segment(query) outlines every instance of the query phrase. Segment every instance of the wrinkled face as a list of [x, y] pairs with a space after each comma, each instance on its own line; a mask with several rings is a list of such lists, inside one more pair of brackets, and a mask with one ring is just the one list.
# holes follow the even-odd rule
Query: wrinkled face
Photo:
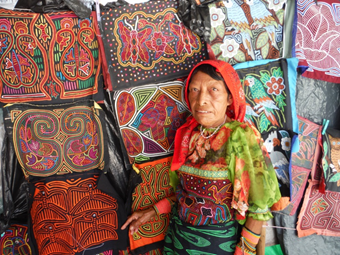
[[189, 91], [188, 97], [192, 113], [197, 122], [205, 127], [216, 127], [223, 123], [225, 118], [227, 107], [232, 104], [232, 100], [231, 95], [229, 95], [226, 89], [225, 85], [223, 81], [218, 81], [214, 79], [207, 74], [199, 71], [191, 78], [189, 85]]

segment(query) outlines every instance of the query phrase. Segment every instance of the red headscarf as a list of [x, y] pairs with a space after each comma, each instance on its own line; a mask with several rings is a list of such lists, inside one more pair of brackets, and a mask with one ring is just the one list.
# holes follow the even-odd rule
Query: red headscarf
[[[223, 61], [215, 60], [206, 60], [197, 64], [191, 71], [187, 79], [184, 94], [185, 92], [185, 99], [190, 110], [190, 106], [188, 98], [188, 87], [193, 73], [195, 69], [199, 66], [204, 64], [208, 64], [216, 68], [216, 71], [221, 74], [231, 94], [232, 94], [233, 102], [232, 104], [228, 106], [226, 115], [227, 114], [231, 119], [243, 122], [246, 110], [246, 105], [244, 93], [239, 77], [234, 68], [228, 63]], [[171, 170], [177, 170], [185, 161], [187, 154], [188, 154], [189, 142], [192, 131], [196, 128], [198, 124], [196, 120], [192, 116], [187, 119], [187, 122], [178, 129], [176, 133], [175, 140], [174, 154], [172, 163]]]

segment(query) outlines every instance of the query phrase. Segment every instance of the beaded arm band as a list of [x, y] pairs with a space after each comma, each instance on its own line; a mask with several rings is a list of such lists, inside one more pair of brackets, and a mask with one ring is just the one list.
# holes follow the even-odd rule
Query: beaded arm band
[[256, 234], [244, 226], [241, 233], [241, 239], [239, 243], [237, 244], [234, 255], [255, 255], [256, 253], [256, 245], [258, 244], [260, 237], [260, 235]]

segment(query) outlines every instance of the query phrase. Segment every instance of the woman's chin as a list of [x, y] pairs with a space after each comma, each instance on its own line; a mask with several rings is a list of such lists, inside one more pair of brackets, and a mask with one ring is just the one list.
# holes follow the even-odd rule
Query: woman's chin
[[213, 126], [213, 122], [208, 120], [204, 118], [199, 118], [195, 120], [201, 125], [205, 127], [211, 127]]

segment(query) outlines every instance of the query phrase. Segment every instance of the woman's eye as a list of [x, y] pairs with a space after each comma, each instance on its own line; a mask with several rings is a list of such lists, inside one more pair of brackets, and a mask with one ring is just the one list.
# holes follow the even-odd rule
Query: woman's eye
[[213, 91], [218, 91], [218, 89], [216, 88], [212, 88]]
[[192, 88], [192, 91], [197, 92], [199, 90], [196, 88]]

